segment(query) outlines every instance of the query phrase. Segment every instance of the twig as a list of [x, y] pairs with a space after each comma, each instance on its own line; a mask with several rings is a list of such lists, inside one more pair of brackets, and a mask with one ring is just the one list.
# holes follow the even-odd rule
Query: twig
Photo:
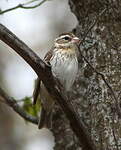
[[4, 92], [2, 88], [0, 88], [0, 95], [5, 101], [8, 105], [9, 106], [12, 108], [13, 108], [13, 110], [17, 113], [23, 118], [28, 121], [35, 124], [38, 124], [38, 119], [35, 117], [31, 116], [24, 111], [24, 109], [23, 109], [18, 105], [16, 100], [15, 100], [11, 97], [10, 97]]
[[[121, 110], [118, 102], [118, 98], [115, 94], [115, 93], [112, 88], [109, 84], [105, 78], [105, 76], [101, 73], [96, 70], [90, 63], [82, 54], [80, 50], [80, 47], [79, 50], [81, 56], [93, 70], [95, 72], [99, 75], [100, 75], [103, 80], [111, 92], [116, 103], [116, 107], [118, 112], [118, 115], [121, 119]], [[96, 24], [101, 16], [102, 16], [107, 9], [106, 7], [105, 9], [101, 11], [101, 14], [100, 12], [95, 20], [85, 33], [83, 38], [81, 42], [80, 43], [79, 48], [82, 43], [83, 45], [83, 41], [84, 42], [86, 37], [87, 37], [88, 34]]]
[[19, 4], [16, 6], [2, 11], [1, 9], [0, 11], [0, 15], [4, 14], [11, 11], [19, 8], [26, 9], [31, 9], [36, 8], [43, 4], [45, 2], [49, 0], [44, 0], [35, 5], [31, 6], [25, 6], [32, 3], [36, 1], [39, 1], [37, 0], [33, 0], [31, 1], [23, 4]]
[[91, 67], [93, 71], [100, 76], [101, 76], [102, 79], [106, 85], [109, 89], [116, 103], [116, 107], [118, 112], [118, 115], [121, 119], [121, 110], [119, 105], [117, 95], [116, 97], [115, 93], [110, 85], [107, 80], [106, 80], [104, 75], [96, 70], [86, 58], [86, 57], [82, 55], [81, 51], [79, 51], [81, 56], [90, 67], [90, 69]]
[[49, 93], [52, 97], [55, 100], [59, 103], [69, 121], [70, 121], [70, 125], [72, 129], [78, 138], [81, 145], [85, 150], [96, 150], [96, 147], [92, 140], [91, 141], [90, 135], [87, 130], [80, 117], [78, 113], [74, 107], [74, 105], [70, 103], [70, 101], [62, 96], [57, 89], [50, 69], [47, 64], [44, 63], [29, 47], [15, 36], [13, 33], [4, 26], [1, 23], [0, 25], [0, 40], [2, 40], [4, 42], [20, 55], [33, 69], [37, 74], [40, 79], [41, 79]]
[[85, 41], [85, 37], [86, 38], [88, 34], [93, 28], [97, 23], [99, 19], [104, 13], [105, 11], [106, 13], [107, 8], [104, 9], [98, 14], [96, 18], [92, 24], [91, 26], [90, 24], [90, 26], [86, 32], [84, 33], [83, 38], [80, 43], [80, 45]]

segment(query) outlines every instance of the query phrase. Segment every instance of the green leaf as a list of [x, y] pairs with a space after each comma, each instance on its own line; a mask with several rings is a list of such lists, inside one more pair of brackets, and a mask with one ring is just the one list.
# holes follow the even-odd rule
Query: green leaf
[[39, 101], [38, 100], [36, 105], [34, 105], [33, 106], [32, 101], [30, 97], [26, 97], [23, 99], [24, 105], [23, 103], [23, 108], [27, 113], [32, 115], [33, 116], [38, 116], [38, 112], [39, 112], [41, 107], [39, 106], [41, 106]]

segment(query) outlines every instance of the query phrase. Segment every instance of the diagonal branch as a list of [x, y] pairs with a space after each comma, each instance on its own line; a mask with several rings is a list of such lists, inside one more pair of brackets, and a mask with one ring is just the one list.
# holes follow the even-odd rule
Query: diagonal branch
[[24, 109], [23, 109], [17, 104], [16, 100], [15, 100], [11, 97], [10, 97], [4, 92], [2, 88], [0, 88], [0, 95], [2, 98], [2, 100], [3, 98], [6, 104], [7, 102], [8, 106], [11, 106], [9, 107], [13, 108], [13, 110], [21, 116], [21, 117], [30, 122], [36, 124], [38, 123], [38, 119], [37, 118], [30, 115], [25, 112]]
[[1, 23], [0, 26], [0, 40], [2, 40], [4, 42], [20, 55], [33, 69], [37, 74], [38, 76], [43, 82], [49, 93], [60, 105], [69, 121], [70, 121], [70, 125], [72, 129], [78, 138], [84, 150], [96, 150], [96, 148], [93, 142], [90, 137], [89, 133], [88, 133], [86, 128], [83, 123], [78, 113], [72, 104], [65, 98], [59, 93], [57, 89], [54, 81], [52, 76], [50, 67], [43, 62], [27, 45], [20, 40], [10, 31], [4, 26]]

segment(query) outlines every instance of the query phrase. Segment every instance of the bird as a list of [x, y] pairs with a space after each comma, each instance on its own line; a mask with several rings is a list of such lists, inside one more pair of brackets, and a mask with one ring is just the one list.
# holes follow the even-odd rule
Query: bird
[[[53, 46], [46, 54], [44, 58], [45, 63], [49, 64], [51, 67], [52, 74], [55, 79], [57, 80], [60, 85], [61, 88], [62, 86], [63, 91], [68, 92], [70, 91], [73, 84], [76, 78], [78, 71], [78, 57], [79, 49], [80, 39], [72, 33], [70, 32], [66, 32], [68, 33], [63, 33], [58, 36], [54, 41]], [[40, 129], [43, 127], [51, 128], [52, 112], [55, 102], [51, 97], [46, 89], [44, 85], [40, 80], [38, 77], [37, 82], [37, 84], [36, 84], [33, 96], [34, 98], [32, 99], [34, 99], [33, 103], [36, 104], [36, 102], [39, 95], [40, 97], [42, 106], [41, 113], [39, 121], [38, 128]]]

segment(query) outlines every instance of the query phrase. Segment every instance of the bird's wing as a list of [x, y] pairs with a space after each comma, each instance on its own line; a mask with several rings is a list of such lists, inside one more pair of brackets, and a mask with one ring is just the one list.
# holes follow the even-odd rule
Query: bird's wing
[[[40, 92], [41, 81], [40, 78], [37, 78], [35, 85], [35, 88], [33, 94], [33, 104], [36, 104], [36, 102]], [[51, 48], [51, 50], [47, 52], [44, 58], [44, 61], [48, 64], [50, 65], [50, 63], [49, 63], [52, 56], [53, 51]]]
[[35, 82], [35, 86], [33, 94], [33, 105], [35, 105], [37, 101], [38, 95], [39, 97], [40, 89], [40, 83], [41, 81], [38, 77]]
[[53, 54], [53, 48], [50, 49], [52, 50], [49, 50], [46, 54], [44, 58], [44, 61], [47, 63], [49, 63], [51, 58]]

